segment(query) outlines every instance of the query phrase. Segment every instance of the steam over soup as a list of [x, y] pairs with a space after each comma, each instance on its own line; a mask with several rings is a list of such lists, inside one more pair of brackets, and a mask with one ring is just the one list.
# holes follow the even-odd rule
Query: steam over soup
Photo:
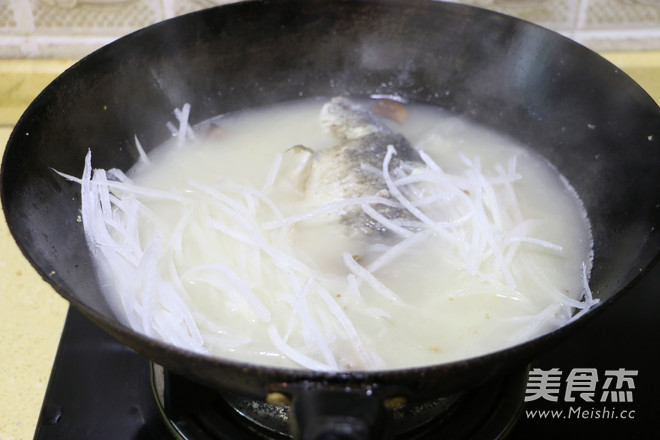
[[110, 303], [118, 316], [138, 331], [187, 349], [252, 363], [323, 370], [387, 369], [436, 364], [479, 355], [511, 346], [555, 329], [594, 304], [586, 282], [591, 263], [591, 232], [581, 202], [566, 180], [544, 159], [503, 136], [434, 107], [342, 98], [302, 100], [220, 116], [193, 128], [187, 125], [188, 106], [177, 111], [172, 140], [146, 155], [138, 144], [142, 160], [126, 175], [117, 170], [92, 170], [90, 154], [81, 180], [83, 225]]

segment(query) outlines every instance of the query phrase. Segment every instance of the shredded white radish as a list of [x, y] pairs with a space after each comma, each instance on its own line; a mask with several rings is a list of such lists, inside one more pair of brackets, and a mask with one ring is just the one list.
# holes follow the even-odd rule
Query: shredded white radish
[[432, 232], [431, 230], [424, 230], [410, 236], [406, 239], [399, 242], [385, 251], [375, 260], [366, 267], [367, 272], [373, 273], [385, 266], [396, 260], [396, 258], [410, 248], [418, 243], [422, 240], [429, 238]]
[[[479, 157], [459, 154], [461, 172], [448, 172], [428, 152], [419, 150], [421, 162], [392, 161], [398, 151], [390, 144], [380, 167], [362, 163], [359, 170], [384, 182], [386, 190], [327, 202], [295, 211], [275, 200], [285, 181], [282, 152], [277, 154], [257, 187], [223, 178], [211, 182], [188, 179], [184, 187], [166, 190], [137, 185], [120, 169], [92, 169], [91, 151], [87, 154], [81, 178], [57, 173], [81, 186], [81, 216], [86, 238], [100, 269], [102, 282], [117, 294], [112, 304], [116, 311], [135, 330], [196, 352], [207, 352], [219, 347], [229, 352], [254, 350], [267, 357], [286, 360], [301, 367], [330, 372], [347, 368], [381, 369], [389, 366], [371, 342], [382, 335], [360, 333], [357, 319], [393, 322], [395, 316], [414, 309], [415, 293], [389, 287], [388, 273], [405, 264], [428, 242], [434, 242], [448, 266], [467, 274], [493, 291], [498, 299], [514, 302], [524, 309], [533, 302], [519, 289], [519, 267], [527, 267], [535, 287], [553, 301], [509, 322], [518, 326], [511, 336], [512, 343], [579, 318], [598, 303], [589, 289], [587, 264], [581, 265], [582, 294], [579, 299], [550, 286], [530, 252], [561, 257], [564, 247], [545, 239], [534, 219], [524, 218], [516, 188], [523, 179], [516, 154], [486, 171]], [[295, 246], [295, 233], [318, 219], [339, 218], [349, 212], [367, 216], [388, 233], [386, 242], [373, 245], [367, 260], [342, 250], [331, 273]], [[196, 136], [189, 122], [190, 104], [173, 111], [178, 124], [168, 123], [178, 149], [185, 149]], [[245, 323], [241, 331], [226, 328], [214, 316], [219, 315]], [[153, 163], [135, 136], [139, 165], [152, 167]], [[180, 217], [165, 222], [158, 211], [164, 206], [175, 207]], [[388, 218], [380, 210], [384, 205], [405, 213], [397, 218]], [[259, 331], [272, 344], [267, 348], [256, 348]], [[311, 154], [293, 172], [299, 174], [315, 160]]]
[[[197, 272], [209, 270], [220, 275], [219, 279], [222, 280], [221, 284], [220, 291], [226, 292], [235, 298], [244, 299], [250, 305], [260, 318], [262, 322], [270, 322], [271, 318], [271, 313], [262, 302], [242, 279], [233, 271], [229, 268], [223, 265], [216, 264], [212, 265], [197, 266], [182, 275], [185, 278]], [[213, 282], [206, 279], [203, 280], [213, 284]]]
[[398, 295], [381, 283], [373, 274], [356, 262], [353, 256], [348, 253], [343, 253], [343, 259], [344, 263], [349, 270], [360, 280], [360, 279], [364, 280], [373, 287], [376, 291], [392, 301], [400, 302], [401, 300]]
[[286, 343], [279, 334], [277, 329], [273, 324], [268, 327], [268, 334], [275, 347], [280, 350], [281, 353], [300, 365], [313, 370], [324, 371], [333, 371], [332, 366], [325, 364], [307, 356]]
[[400, 205], [387, 198], [376, 196], [369, 196], [365, 197], [358, 197], [345, 199], [340, 201], [332, 202], [318, 208], [276, 221], [264, 223], [265, 229], [273, 229], [294, 224], [330, 213], [341, 211], [356, 206], [360, 206], [364, 204], [379, 204], [394, 207], [399, 207]]
[[406, 238], [411, 236], [412, 232], [408, 229], [404, 227], [400, 227], [396, 222], [389, 219], [384, 216], [377, 211], [369, 205], [365, 204], [362, 204], [361, 207], [364, 212], [370, 217], [380, 224], [386, 229]]
[[[79, 182], [81, 186], [81, 209], [85, 235], [98, 263], [102, 283], [113, 283], [119, 295], [118, 302], [115, 307], [123, 311], [122, 315], [134, 329], [167, 341], [176, 341], [178, 345], [196, 351], [202, 350], [202, 339], [189, 310], [181, 301], [180, 296], [161, 276], [155, 269], [162, 251], [163, 241], [157, 232], [146, 244], [135, 243], [138, 238], [135, 216], [151, 217], [149, 212], [136, 201], [133, 191], [152, 197], [153, 192], [132, 187], [128, 182], [118, 183], [107, 179], [105, 170], [93, 170], [91, 164], [91, 151], [85, 157], [85, 166], [81, 179], [71, 179]], [[123, 197], [117, 197], [109, 191], [119, 188], [130, 191]], [[180, 200], [180, 198], [170, 196], [165, 198], [172, 200]], [[159, 319], [160, 315], [169, 317], [165, 320]]]
[[177, 139], [177, 146], [180, 148], [184, 146], [187, 139], [194, 139], [194, 135], [191, 127], [188, 122], [191, 107], [189, 103], [185, 103], [181, 109], [175, 109], [174, 113], [179, 123], [178, 131], [176, 135]]
[[593, 298], [593, 294], [590, 288], [588, 280], [587, 267], [585, 263], [581, 265], [582, 295], [582, 301], [574, 306], [580, 310], [577, 313], [573, 315], [567, 323], [572, 322], [578, 319], [590, 310], [590, 309], [601, 301], [597, 298]]
[[277, 153], [274, 161], [270, 169], [265, 182], [263, 186], [263, 192], [267, 194], [272, 188], [280, 168], [282, 163], [282, 153]]
[[142, 146], [137, 136], [134, 137], [135, 143], [135, 145], [139, 155], [139, 162], [145, 165], [150, 165], [151, 161]]

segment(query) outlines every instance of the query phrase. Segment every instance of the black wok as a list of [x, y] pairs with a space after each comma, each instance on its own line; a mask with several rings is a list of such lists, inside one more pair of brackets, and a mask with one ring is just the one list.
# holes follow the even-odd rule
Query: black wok
[[[168, 369], [209, 386], [264, 400], [271, 391], [282, 391], [302, 403], [307, 395], [348, 394], [357, 407], [400, 395], [412, 403], [471, 388], [527, 362], [579, 328], [591, 315], [613, 303], [653, 262], [659, 252], [660, 186], [660, 109], [648, 95], [625, 74], [593, 52], [553, 32], [513, 18], [472, 7], [429, 1], [303, 1], [242, 2], [172, 19], [128, 35], [81, 60], [49, 85], [26, 110], [9, 139], [2, 165], [2, 203], [11, 232], [27, 258], [53, 288], [112, 336]], [[162, 143], [169, 134], [163, 127], [173, 119], [172, 110], [190, 102], [192, 124], [218, 114], [306, 96], [367, 95], [398, 95], [411, 101], [434, 104], [511, 135], [549, 159], [571, 182], [583, 200], [592, 223], [595, 246], [591, 287], [600, 304], [576, 322], [529, 342], [488, 355], [449, 364], [393, 371], [327, 373], [269, 368], [238, 363], [187, 352], [140, 335], [116, 321], [98, 286], [77, 213], [80, 205], [79, 186], [61, 179], [52, 169], [80, 176], [86, 151], [91, 148], [95, 167], [127, 169], [137, 161], [133, 138], [137, 136], [146, 150]]]

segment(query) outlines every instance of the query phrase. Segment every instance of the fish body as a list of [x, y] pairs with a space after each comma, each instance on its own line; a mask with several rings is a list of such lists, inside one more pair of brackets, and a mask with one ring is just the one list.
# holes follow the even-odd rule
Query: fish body
[[[406, 162], [413, 165], [422, 163], [418, 153], [402, 135], [391, 130], [369, 110], [343, 97], [335, 97], [322, 107], [319, 118], [321, 126], [339, 141], [336, 145], [313, 152], [312, 158], [304, 183], [304, 189], [306, 196], [313, 200], [329, 202], [361, 197], [375, 196], [395, 201], [387, 187], [383, 174], [383, 165], [389, 146], [393, 146], [396, 152], [389, 162], [389, 171], [395, 170]], [[368, 235], [378, 232], [388, 232], [385, 227], [364, 212], [359, 205], [341, 212], [341, 222], [355, 230]], [[382, 204], [375, 204], [371, 206], [379, 214], [390, 220], [410, 217], [408, 211], [399, 207]]]

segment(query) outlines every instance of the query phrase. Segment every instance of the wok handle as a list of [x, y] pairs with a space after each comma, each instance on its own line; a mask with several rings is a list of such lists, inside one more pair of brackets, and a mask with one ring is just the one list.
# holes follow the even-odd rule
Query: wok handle
[[381, 399], [363, 390], [343, 389], [311, 389], [296, 395], [293, 402], [293, 412], [290, 422], [290, 428], [294, 438], [298, 440], [380, 440], [393, 439], [389, 416]]

